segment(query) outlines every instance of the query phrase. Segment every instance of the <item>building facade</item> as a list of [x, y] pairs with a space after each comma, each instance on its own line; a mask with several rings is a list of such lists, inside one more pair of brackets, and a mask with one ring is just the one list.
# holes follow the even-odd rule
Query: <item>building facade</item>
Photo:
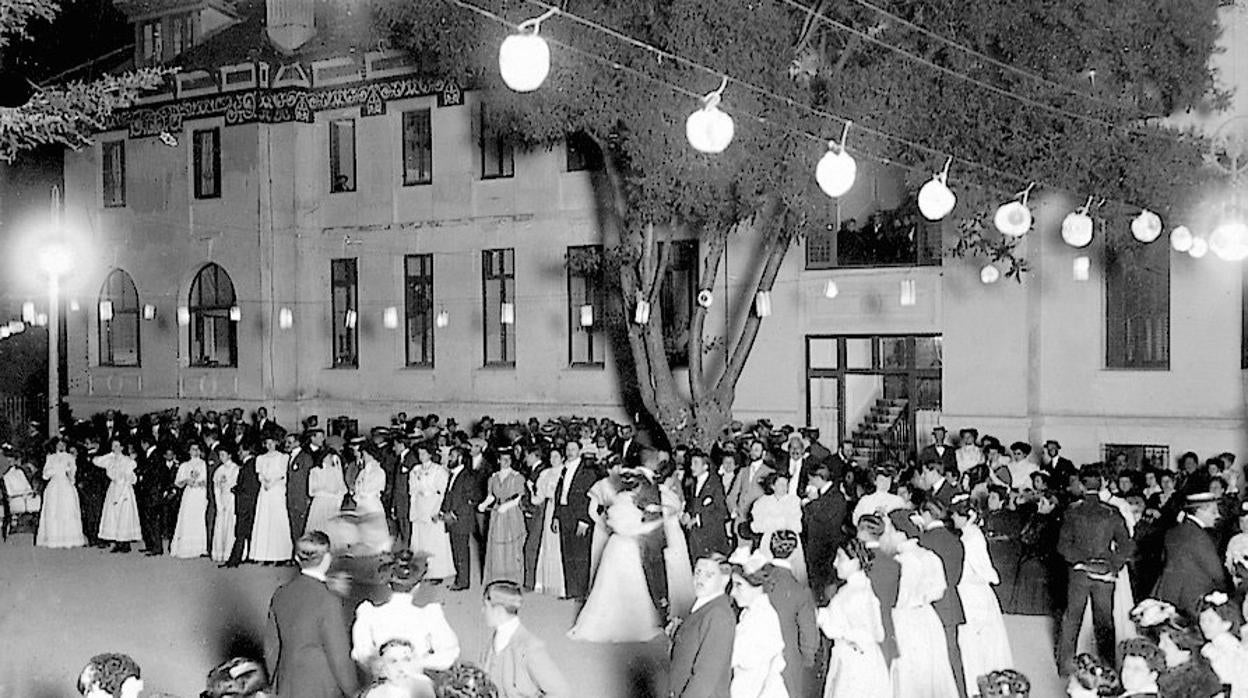
[[[128, 111], [90, 148], [65, 155], [65, 220], [89, 238], [90, 259], [68, 283], [68, 401], [78, 417], [116, 406], [131, 413], [176, 407], [267, 407], [283, 425], [350, 414], [364, 424], [385, 423], [394, 412], [509, 418], [579, 414], [625, 417], [600, 286], [577, 262], [600, 246], [588, 173], [593, 159], [575, 144], [525, 153], [493, 138], [477, 93], [448, 82], [423, 78], [399, 52], [349, 52], [317, 32], [313, 11], [273, 2], [266, 11], [214, 4], [194, 16], [174, 86]], [[1076, 201], [1042, 197], [1035, 207], [1037, 224], [1021, 247], [1033, 267], [1022, 282], [981, 283], [982, 260], [948, 258], [951, 229], [916, 223], [902, 176], [863, 163], [858, 184], [836, 205], [836, 222], [790, 251], [772, 294], [771, 310], [737, 389], [736, 415], [820, 427], [825, 443], [840, 437], [876, 438], [882, 431], [920, 447], [932, 425], [974, 426], [1007, 442], [1059, 439], [1075, 460], [1097, 460], [1106, 449], [1125, 448], [1136, 458], [1246, 450], [1243, 266], [1174, 253], [1161, 241], [1124, 250], [1066, 248], [1056, 231]], [[739, 303], [752, 302], [752, 249], [740, 241], [730, 246], [706, 331], [719, 334]], [[697, 241], [682, 241], [667, 280], [665, 315], [681, 318], [699, 289]], [[146, 4], [135, 27], [171, 27], [169, 18]], [[171, 55], [167, 42], [153, 48], [136, 45], [136, 59]], [[1086, 279], [1075, 280], [1071, 266], [1080, 254], [1092, 258]], [[267, 46], [248, 55], [232, 47]], [[223, 25], [199, 35], [208, 19]]]

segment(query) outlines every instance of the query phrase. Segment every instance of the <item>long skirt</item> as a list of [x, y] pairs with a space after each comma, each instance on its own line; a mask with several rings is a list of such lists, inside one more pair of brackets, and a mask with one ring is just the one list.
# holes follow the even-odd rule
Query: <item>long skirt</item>
[[331, 495], [317, 495], [312, 498], [304, 531], [320, 531], [328, 534], [331, 524], [331, 520], [338, 516], [341, 510], [341, 506], [344, 496], [343, 494], [335, 494]]
[[958, 641], [964, 666], [968, 695], [974, 696], [978, 690], [977, 677], [998, 670], [1014, 668], [1014, 661], [998, 599], [991, 586], [981, 583], [965, 583], [957, 585], [966, 616], [966, 622], [958, 631]]
[[233, 494], [228, 494], [225, 498], [217, 498], [216, 505], [213, 536], [211, 550], [211, 557], [214, 561], [223, 562], [227, 561], [231, 553], [235, 540], [235, 526], [236, 522], [235, 509], [235, 498]]
[[646, 642], [661, 634], [660, 621], [650, 594], [642, 564], [639, 544], [635, 536], [611, 535], [603, 551], [600, 562], [600, 572], [593, 582], [592, 590], [573, 627], [568, 633], [569, 638], [580, 641], [610, 643]]
[[292, 556], [293, 550], [290, 521], [286, 507], [286, 496], [285, 487], [273, 487], [259, 493], [250, 544], [250, 559], [262, 562], [277, 562], [289, 560]]
[[181, 558], [193, 558], [208, 554], [208, 536], [205, 513], [207, 508], [207, 492], [205, 486], [195, 487], [187, 486], [183, 491], [179, 508], [176, 527], [170, 546], [170, 556]]
[[878, 643], [851, 647], [848, 643], [838, 641], [832, 648], [823, 698], [893, 698], [893, 689], [888, 666]]
[[944, 630], [939, 618], [931, 606], [926, 604], [918, 607], [894, 608], [893, 613], [895, 631], [900, 657], [892, 663], [893, 683], [897, 698], [956, 698], [960, 695], [949, 663]]
[[518, 506], [506, 510], [496, 509], [490, 515], [483, 579], [487, 583], [498, 580], [508, 580], [522, 585], [524, 572], [524, 558], [523, 551], [526, 534], [526, 529], [523, 513]]
[[110, 484], [106, 497], [100, 525], [99, 537], [104, 540], [119, 542], [128, 542], [142, 540], [137, 503], [132, 485], [115, 481]]
[[449, 534], [443, 521], [413, 521], [410, 550], [421, 551], [429, 554], [427, 579], [447, 579], [456, 576], [456, 571], [452, 554]]
[[664, 530], [666, 538], [666, 546], [663, 552], [668, 589], [669, 610], [673, 617], [684, 618], [688, 616], [695, 600], [693, 587], [692, 566], [689, 556], [686, 538], [678, 519], [674, 516], [669, 516], [664, 519]]
[[58, 475], [51, 478], [43, 494], [43, 503], [35, 545], [52, 548], [67, 548], [85, 546], [86, 540], [82, 525], [82, 518], [77, 491], [72, 483], [64, 475]]
[[566, 595], [560, 536], [552, 527], [555, 506], [553, 500], [545, 507], [535, 584], [535, 588], [538, 593], [544, 593], [559, 597]]

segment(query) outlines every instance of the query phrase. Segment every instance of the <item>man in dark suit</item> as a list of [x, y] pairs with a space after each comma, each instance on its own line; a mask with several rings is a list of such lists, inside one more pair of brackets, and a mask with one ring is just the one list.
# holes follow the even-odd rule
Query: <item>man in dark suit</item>
[[921, 478], [920, 485], [926, 492], [929, 499], [934, 499], [947, 509], [951, 506], [954, 497], [960, 493], [959, 489], [956, 484], [957, 476], [956, 464], [950, 469], [944, 464], [938, 461], [928, 461], [921, 466]]
[[116, 410], [108, 409], [103, 416], [98, 416], [96, 420], [96, 432], [102, 444], [109, 444], [116, 438], [128, 439], [127, 422], [124, 415], [119, 414]]
[[324, 583], [331, 563], [328, 538], [323, 532], [313, 531], [301, 537], [296, 543], [295, 558], [301, 574], [275, 591], [270, 605], [264, 641], [266, 662], [277, 698], [341, 698], [355, 695], [358, 685], [355, 666], [350, 656], [351, 644], [341, 601]]
[[642, 463], [643, 446], [636, 439], [634, 427], [631, 423], [625, 422], [619, 426], [618, 435], [611, 445], [612, 452], [620, 456], [626, 469], [632, 469], [640, 467]]
[[1056, 439], [1048, 439], [1043, 446], [1044, 452], [1041, 468], [1047, 471], [1062, 487], [1070, 481], [1071, 476], [1076, 475], [1078, 471], [1070, 460], [1060, 455], [1061, 445]]
[[[241, 463], [238, 479], [231, 491], [235, 497], [235, 540], [228, 560], [221, 567], [238, 567], [249, 553], [249, 549], [259, 494], [262, 488], [257, 471], [255, 454], [248, 452], [240, 452], [239, 459]], [[276, 432], [268, 432], [265, 442], [266, 449], [276, 448]]]
[[167, 471], [167, 486], [162, 498], [163, 514], [162, 518], [163, 528], [162, 533], [163, 537], [172, 541], [175, 532], [178, 515], [180, 507], [182, 490], [175, 485], [176, 475], [180, 465], [178, 459], [176, 446], [172, 444], [158, 445], [158, 449], [162, 454], [162, 465]]
[[690, 559], [697, 560], [715, 553], [727, 555], [730, 548], [728, 531], [729, 513], [725, 494], [718, 475], [711, 472], [708, 458], [702, 451], [695, 449], [689, 455], [692, 480], [686, 500], [686, 510], [683, 521], [688, 531], [687, 537]]
[[476, 474], [469, 466], [470, 454], [462, 446], [451, 449], [448, 465], [449, 472], [447, 489], [441, 506], [441, 513], [450, 538], [452, 557], [456, 570], [456, 577], [451, 591], [465, 590], [470, 586], [471, 558], [470, 542], [476, 528], [476, 509], [482, 500], [481, 491]]
[[835, 453], [826, 461], [832, 478], [836, 482], [842, 482], [846, 474], [856, 467], [854, 459], [854, 443], [852, 439], [845, 439], [840, 444], [838, 451]]
[[932, 604], [945, 630], [947, 649], [950, 663], [961, 698], [967, 698], [967, 688], [958, 637], [958, 627], [965, 623], [965, 614], [958, 588], [963, 572], [965, 549], [960, 537], [946, 527], [947, 507], [940, 501], [931, 497], [921, 498], [917, 515], [922, 528], [919, 538], [920, 545], [936, 554], [942, 560], [946, 581], [945, 593]]
[[1183, 519], [1166, 533], [1164, 545], [1164, 567], [1152, 594], [1154, 598], [1170, 602], [1178, 609], [1197, 617], [1199, 600], [1212, 591], [1227, 591], [1229, 587], [1225, 570], [1218, 555], [1214, 537], [1219, 513], [1218, 497], [1210, 493], [1198, 493], [1187, 496]]
[[101, 540], [98, 536], [106, 494], [110, 481], [104, 469], [94, 466], [92, 462], [95, 457], [101, 455], [99, 438], [88, 434], [84, 445], [79, 451], [77, 459], [77, 484], [81, 505], [81, 515], [84, 533], [91, 547], [103, 548], [108, 547], [107, 543]]
[[714, 554], [697, 560], [693, 573], [695, 600], [691, 613], [675, 629], [672, 640], [667, 697], [672, 698], [721, 698], [730, 694], [731, 674], [731, 663], [736, 625], [736, 616], [732, 603], [725, 594], [731, 575], [731, 566], [722, 555]]
[[919, 454], [918, 463], [922, 465], [931, 462], [940, 462], [944, 467], [942, 471], [947, 470], [951, 467], [956, 473], [957, 467], [956, 450], [950, 445], [946, 443], [947, 431], [943, 426], [938, 426], [932, 428], [933, 442], [922, 449]]
[[541, 640], [529, 632], [520, 622], [518, 615], [523, 603], [523, 593], [517, 584], [506, 580], [496, 580], [485, 588], [483, 613], [487, 624], [492, 629], [492, 636], [481, 661], [481, 667], [498, 689], [500, 698], [560, 698], [573, 695], [572, 691]]
[[296, 540], [303, 534], [311, 501], [308, 491], [308, 480], [311, 469], [320, 463], [324, 453], [325, 432], [321, 429], [315, 428], [305, 433], [306, 443], [289, 461], [286, 488], [286, 503], [292, 538]]
[[789, 696], [805, 696], [815, 668], [821, 641], [816, 622], [816, 606], [810, 587], [798, 582], [792, 571], [790, 557], [798, 546], [798, 536], [794, 531], [781, 530], [772, 534], [769, 547], [774, 559], [765, 569], [772, 586], [767, 595], [778, 616], [785, 645], [783, 652], [785, 662], [782, 677]]
[[386, 489], [388, 493], [390, 514], [396, 538], [396, 545], [405, 549], [410, 543], [412, 530], [410, 516], [410, 474], [419, 461], [416, 449], [410, 448], [413, 438], [423, 438], [423, 434], [418, 437], [414, 434], [395, 433], [391, 457], [382, 462], [384, 468], [389, 464], [391, 470], [387, 472], [387, 482]]
[[848, 512], [848, 505], [845, 498], [833, 481], [827, 465], [819, 464], [811, 470], [808, 486], [809, 500], [802, 512], [804, 550], [810, 586], [819, 600], [825, 601], [827, 597], [827, 588], [833, 581], [835, 574], [833, 562], [838, 548], [845, 542], [844, 525]]
[[777, 472], [787, 473], [789, 478], [789, 494], [796, 495], [799, 499], [804, 497], [808, 483], [810, 470], [817, 462], [809, 452], [806, 441], [799, 434], [792, 434], [789, 438], [787, 444], [787, 458], [777, 461], [776, 466]]
[[262, 439], [270, 432], [278, 432], [280, 436], [281, 429], [274, 420], [269, 417], [267, 408], [260, 406], [254, 414], [252, 432], [257, 439]]
[[592, 533], [594, 524], [589, 515], [589, 490], [599, 478], [592, 464], [582, 462], [579, 442], [569, 441], [566, 446], [566, 459], [563, 473], [558, 480], [555, 493], [555, 507], [554, 518], [558, 522], [565, 579], [566, 592], [569, 598], [583, 599], [588, 595]]
[[172, 476], [164, 465], [156, 446], [154, 439], [149, 432], [140, 438], [140, 451], [136, 471], [135, 494], [140, 516], [141, 532], [147, 556], [157, 556], [163, 554], [164, 514], [164, 497], [166, 492], [172, 485]]

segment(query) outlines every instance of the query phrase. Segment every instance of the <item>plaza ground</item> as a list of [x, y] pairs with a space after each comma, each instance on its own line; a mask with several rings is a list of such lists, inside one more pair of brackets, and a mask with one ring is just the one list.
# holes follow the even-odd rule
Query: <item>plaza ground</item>
[[[116, 555], [94, 549], [50, 550], [32, 547], [30, 535], [20, 535], [0, 545], [0, 698], [57, 698], [74, 696], [77, 673], [92, 654], [116, 650], [130, 654], [142, 665], [148, 696], [197, 697], [207, 671], [221, 660], [237, 654], [259, 656], [267, 604], [274, 589], [294, 573], [292, 569], [251, 566], [226, 571], [208, 560], [176, 560], [166, 557], [148, 558], [138, 553]], [[569, 641], [563, 634], [573, 623], [576, 607], [571, 603], [533, 594], [524, 611], [525, 624], [549, 643], [553, 656], [577, 690], [577, 698], [630, 698], [649, 695], [644, 688], [662, 661], [666, 648], [662, 642], [639, 645], [599, 645]], [[1033, 698], [1056, 698], [1064, 694], [1052, 660], [1050, 623], [1045, 618], [1012, 616], [1006, 619], [1017, 666], [1033, 680]], [[445, 595], [447, 615], [460, 637], [464, 659], [479, 659], [489, 635], [480, 614], [479, 588]]]

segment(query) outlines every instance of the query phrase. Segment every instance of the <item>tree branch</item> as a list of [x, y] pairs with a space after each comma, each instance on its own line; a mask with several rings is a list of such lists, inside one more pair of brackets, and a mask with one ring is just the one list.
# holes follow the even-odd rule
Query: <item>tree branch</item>
[[[781, 210], [782, 204], [778, 195], [771, 195], [755, 220], [756, 227], [765, 237], [765, 260], [756, 291], [771, 291], [792, 240], [792, 233], [784, 223], [785, 211]], [[751, 351], [761, 325], [761, 318], [750, 312], [746, 317], [737, 341], [733, 348], [715, 389], [722, 399], [731, 396]]]
[[[701, 404], [705, 394], [705, 382], [703, 349], [704, 341], [703, 332], [708, 309], [699, 304], [695, 304], [690, 324], [689, 375], [690, 393], [695, 404]], [[713, 289], [727, 243], [727, 234], [717, 232], [711, 238], [699, 285], [700, 289]]]

